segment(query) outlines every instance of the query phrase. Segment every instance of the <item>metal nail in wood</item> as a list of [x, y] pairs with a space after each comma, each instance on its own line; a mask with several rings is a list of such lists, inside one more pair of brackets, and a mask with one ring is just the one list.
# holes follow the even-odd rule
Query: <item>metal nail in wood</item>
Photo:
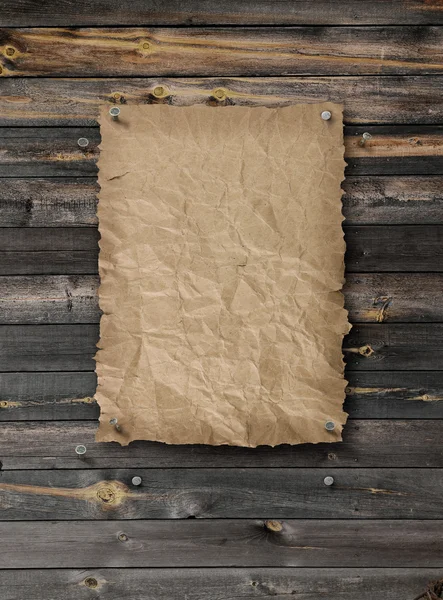
[[120, 114], [120, 108], [116, 107], [112, 107], [109, 111], [109, 113], [112, 119], [116, 121], [119, 118]]
[[325, 424], [325, 429], [328, 431], [333, 431], [335, 428], [335, 423], [332, 421], [327, 421]]
[[331, 119], [332, 115], [330, 111], [323, 111], [321, 114], [321, 118], [326, 121]]
[[366, 142], [372, 139], [372, 135], [370, 133], [366, 132], [365, 131], [362, 135], [362, 137], [359, 143], [361, 145], [359, 146], [364, 146]]
[[89, 140], [87, 138], [81, 137], [83, 138], [79, 138], [77, 142], [79, 147], [83, 149], [87, 148], [89, 144]]
[[331, 476], [326, 476], [324, 479], [324, 484], [327, 486], [332, 486], [334, 483], [334, 478]]
[[75, 451], [77, 455], [79, 458], [83, 458], [86, 453], [87, 450], [85, 445], [78, 445], [75, 447]]
[[110, 424], [114, 426], [116, 430], [120, 432], [121, 431], [121, 427], [118, 423], [118, 419], [116, 418], [111, 418], [109, 422]]

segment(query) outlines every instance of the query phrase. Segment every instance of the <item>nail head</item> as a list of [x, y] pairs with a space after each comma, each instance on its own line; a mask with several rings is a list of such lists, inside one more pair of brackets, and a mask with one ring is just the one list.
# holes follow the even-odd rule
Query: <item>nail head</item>
[[333, 431], [335, 428], [335, 423], [332, 421], [328, 421], [325, 423], [325, 427], [327, 431]]
[[132, 484], [135, 486], [140, 486], [142, 482], [142, 478], [138, 476], [134, 476], [132, 479]]
[[89, 143], [89, 140], [86, 138], [82, 138], [84, 137], [80, 138], [79, 138], [77, 143], [80, 148], [84, 148], [88, 147]]
[[75, 447], [75, 451], [77, 455], [84, 455], [86, 452], [87, 451], [86, 446], [82, 445], [78, 445]]
[[330, 111], [323, 111], [321, 114], [321, 118], [326, 121], [331, 119], [332, 115]]
[[324, 479], [324, 484], [327, 486], [332, 486], [334, 483], [334, 478], [331, 476], [326, 476]]
[[111, 117], [113, 120], [117, 120], [119, 117], [121, 110], [120, 112], [120, 108], [116, 107], [112, 107], [109, 111], [109, 113]]

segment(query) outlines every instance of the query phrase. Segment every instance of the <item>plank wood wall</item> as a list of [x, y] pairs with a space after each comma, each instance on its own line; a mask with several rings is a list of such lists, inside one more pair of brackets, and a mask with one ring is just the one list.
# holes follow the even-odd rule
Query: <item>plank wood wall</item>
[[[335, 600], [413, 600], [430, 580], [442, 577], [443, 462], [443, 6], [440, 0], [303, 0], [183, 1], [127, 0], [0, 1], [0, 371], [0, 587], [4, 600], [79, 600], [102, 597], [111, 600], [216, 600], [293, 597]], [[99, 132], [96, 120], [99, 104], [148, 103], [275, 106], [324, 100], [344, 102], [347, 173], [344, 201], [347, 265], [346, 302], [354, 327], [344, 344], [348, 381], [346, 408], [350, 414], [343, 443], [256, 449], [174, 446], [137, 442], [128, 447], [93, 442], [98, 409], [92, 398], [95, 388], [93, 357], [98, 336], [96, 174]], [[87, 445], [86, 458], [78, 460], [73, 449], [78, 443]], [[85, 152], [76, 145], [80, 136], [91, 141]], [[359, 142], [364, 131], [373, 135], [363, 147]], [[143, 477], [141, 487], [131, 485], [134, 474]], [[334, 476], [334, 486], [323, 485], [326, 475]]]

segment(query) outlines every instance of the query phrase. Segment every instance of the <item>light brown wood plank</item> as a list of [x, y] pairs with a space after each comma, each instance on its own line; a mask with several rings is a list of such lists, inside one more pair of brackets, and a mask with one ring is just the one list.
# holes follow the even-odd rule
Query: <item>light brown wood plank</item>
[[[95, 443], [95, 434], [98, 426], [98, 422], [14, 422], [1, 424], [0, 453], [4, 472], [16, 469], [137, 469], [149, 467], [159, 469], [176, 467], [185, 468], [207, 467], [220, 468], [279, 468], [294, 467], [336, 469], [347, 468], [443, 468], [443, 420], [412, 420], [354, 419], [347, 423], [343, 432], [344, 441], [339, 443], [310, 444], [293, 446], [283, 445], [274, 448], [263, 446], [254, 449], [226, 446], [181, 446], [139, 441], [123, 448], [118, 443]], [[84, 459], [79, 459], [74, 451], [77, 444], [85, 444], [88, 450]], [[422, 401], [423, 411], [428, 403]]]
[[394, 27], [382, 26], [360, 27], [305, 27], [180, 28], [27, 28], [1, 29], [0, 44], [4, 49], [0, 57], [0, 76], [106, 77], [125, 76], [252, 76], [400, 74], [414, 75], [443, 73], [442, 53], [443, 28], [436, 26]]
[[215, 78], [103, 78], [98, 79], [52, 78], [4, 78], [0, 85], [0, 126], [89, 126], [95, 124], [100, 106], [107, 103], [110, 107], [116, 104], [123, 108], [126, 104], [164, 103], [180, 106], [203, 104], [214, 106], [238, 105], [243, 106], [284, 106], [289, 104], [330, 101], [344, 104], [344, 120], [346, 124], [430, 124], [441, 122], [443, 118], [443, 105], [441, 101], [443, 89], [443, 79], [442, 75], [426, 76], [372, 76], [323, 77]]
[[0, 522], [0, 535], [2, 540], [0, 559], [3, 568], [71, 568], [126, 567], [196, 567], [272, 566], [325, 567], [412, 567], [438, 568], [443, 560], [443, 539], [437, 533], [443, 525], [442, 521], [429, 521], [375, 520], [370, 521], [334, 520], [299, 520], [283, 521], [281, 531], [270, 530], [262, 520], [186, 520], [160, 521], [69, 522]]

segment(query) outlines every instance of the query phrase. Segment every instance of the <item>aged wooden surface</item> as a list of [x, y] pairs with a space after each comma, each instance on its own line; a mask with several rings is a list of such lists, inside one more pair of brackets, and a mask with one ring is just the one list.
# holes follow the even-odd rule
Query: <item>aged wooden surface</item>
[[300, 600], [311, 600], [328, 594], [336, 600], [348, 600], [353, 597], [362, 600], [373, 600], [379, 598], [394, 600], [413, 598], [424, 589], [427, 582], [437, 580], [441, 573], [439, 569], [336, 568], [332, 569], [274, 568], [187, 568], [89, 569], [44, 569], [4, 571], [0, 576], [3, 588], [8, 590], [7, 600], [25, 597], [35, 600], [60, 600], [60, 590], [64, 591], [70, 600], [88, 600], [92, 597], [104, 597], [108, 600], [120, 600], [124, 597], [134, 600], [170, 600], [174, 598], [185, 598], [189, 600], [224, 600], [228, 599], [254, 600], [258, 596], [265, 599], [284, 600], [290, 595]]
[[379, 124], [431, 124], [441, 122], [443, 111], [441, 100], [443, 81], [442, 75], [428, 76], [402, 76], [372, 75], [371, 76], [293, 77], [246, 78], [242, 77], [182, 78], [81, 78], [3, 78], [0, 84], [0, 124], [26, 126], [89, 126], [95, 124], [99, 108], [102, 104], [117, 105], [167, 102], [173, 105], [187, 106], [194, 104], [206, 104], [212, 106], [241, 105], [282, 106], [297, 102], [331, 101], [344, 103], [344, 119], [346, 124], [374, 123]]
[[[443, 3], [439, 0], [341, 0], [260, 0], [157, 3], [153, 0], [46, 1], [1, 2], [0, 57], [0, 428], [0, 586], [4, 600], [46, 600], [100, 598], [223, 600], [259, 597], [342, 600], [414, 600], [430, 580], [442, 577], [441, 498], [443, 459], [443, 99]], [[93, 397], [96, 385], [93, 357], [98, 339], [96, 178], [99, 136], [98, 107], [139, 103], [204, 104], [218, 110], [231, 105], [277, 106], [326, 100], [343, 103], [347, 167], [343, 201], [347, 242], [345, 300], [354, 327], [344, 343], [348, 383], [345, 407], [349, 415], [342, 443], [249, 449], [136, 442], [127, 448], [94, 442], [98, 409]], [[88, 446], [84, 460], [74, 453], [77, 444]], [[79, 136], [91, 141], [85, 153], [77, 145]], [[372, 139], [361, 147], [362, 132], [372, 133]], [[141, 487], [131, 485], [133, 475], [143, 476]], [[332, 487], [323, 485], [326, 474], [335, 477]]]
[[[443, 559], [443, 538], [436, 534], [443, 522], [438, 520], [289, 520], [282, 522], [280, 532], [267, 528], [264, 520], [213, 520], [186, 519], [182, 520], [156, 520], [96, 521], [93, 526], [87, 521], [29, 522], [1, 522], [0, 527], [1, 542], [0, 557], [1, 565], [9, 569], [23, 563], [29, 568], [44, 568], [50, 563], [53, 568], [144, 567], [166, 567], [172, 564], [177, 567], [243, 567], [275, 566], [298, 567], [383, 567], [388, 564], [392, 567], [408, 567], [439, 568]], [[274, 530], [281, 525], [273, 524]]]
[[64, 28], [0, 29], [0, 45], [5, 49], [0, 58], [0, 76], [114, 77], [119, 76], [254, 76], [398, 74], [402, 75], [443, 74], [441, 50], [443, 39], [443, 27], [435, 26], [305, 27], [179, 28]]

